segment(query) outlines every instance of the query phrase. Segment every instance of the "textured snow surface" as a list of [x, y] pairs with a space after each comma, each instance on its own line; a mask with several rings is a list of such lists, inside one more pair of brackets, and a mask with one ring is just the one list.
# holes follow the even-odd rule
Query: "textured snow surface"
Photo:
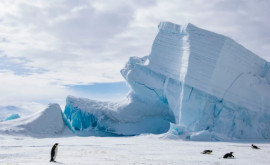
[[[219, 140], [240, 138], [241, 139], [270, 139], [270, 64], [228, 37], [201, 29], [191, 24], [184, 26], [177, 25], [169, 22], [162, 22], [159, 26], [159, 31], [154, 41], [150, 55], [143, 57], [131, 57], [121, 72], [131, 89], [126, 102], [119, 104], [120, 103], [101, 102], [90, 100], [68, 97], [65, 113], [75, 129], [80, 130], [94, 129], [116, 134], [127, 135], [133, 135], [147, 132], [152, 133], [162, 133], [167, 131], [170, 122], [175, 123], [179, 126], [180, 130], [186, 130], [184, 135], [181, 131], [175, 134], [182, 134], [182, 138], [194, 140]], [[171, 127], [169, 133], [174, 133], [176, 129]]]
[[6, 121], [0, 123], [0, 134], [6, 134], [15, 135], [19, 134], [22, 135], [40, 137], [44, 137], [56, 135], [61, 135], [65, 132], [69, 132], [69, 131], [65, 129], [65, 124], [63, 120], [62, 110], [58, 104], [51, 104], [44, 110], [36, 113], [27, 117]]
[[[136, 137], [80, 137], [58, 138], [43, 138], [43, 139], [24, 137], [9, 137], [0, 135], [0, 164], [7, 165], [51, 165], [55, 164], [72, 165], [156, 165], [238, 165], [252, 165], [256, 164], [261, 165], [268, 165], [270, 160], [269, 154], [270, 152], [270, 144], [259, 142], [254, 143], [262, 149], [256, 150], [250, 148], [251, 143], [247, 143], [243, 142], [239, 143], [225, 142], [195, 142], [176, 140], [165, 140], [160, 138], [160, 136], [147, 135]], [[50, 151], [54, 143], [59, 143], [58, 152], [56, 159], [57, 163], [50, 163]], [[222, 155], [229, 152], [234, 152], [235, 159], [222, 159]], [[205, 149], [213, 150], [212, 155], [204, 155], [200, 153]]]

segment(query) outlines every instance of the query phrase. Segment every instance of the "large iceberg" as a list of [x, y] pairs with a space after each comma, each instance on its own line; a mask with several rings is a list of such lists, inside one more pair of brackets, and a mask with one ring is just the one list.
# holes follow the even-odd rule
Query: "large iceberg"
[[143, 57], [131, 57], [124, 68], [121, 73], [131, 88], [126, 100], [120, 103], [104, 102], [72, 97], [72, 96], [67, 97], [67, 103], [65, 109], [65, 114], [75, 129], [80, 131], [97, 130], [119, 135], [135, 135], [143, 133], [156, 133], [175, 132], [175, 130], [185, 130], [177, 133], [185, 135], [184, 138], [199, 140], [201, 136], [205, 140], [217, 140], [226, 138], [253, 139], [270, 139], [270, 63], [256, 55], [228, 37], [199, 28], [191, 24], [182, 26], [168, 22], [162, 22], [159, 26], [159, 31], [154, 41], [150, 55]]

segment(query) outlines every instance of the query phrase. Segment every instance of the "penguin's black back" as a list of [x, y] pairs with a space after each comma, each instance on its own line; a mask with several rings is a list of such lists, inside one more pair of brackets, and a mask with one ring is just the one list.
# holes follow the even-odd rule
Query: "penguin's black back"
[[225, 158], [234, 158], [233, 153], [234, 152], [229, 152], [231, 153], [227, 153], [222, 157]]
[[201, 153], [204, 154], [208, 154], [212, 153], [212, 150], [205, 150]]
[[55, 152], [55, 150], [57, 146], [55, 143], [51, 150], [51, 161], [50, 159], [51, 162], [54, 161], [53, 156], [54, 158]]
[[260, 149], [260, 148], [253, 144], [252, 143], [252, 148], [255, 149]]

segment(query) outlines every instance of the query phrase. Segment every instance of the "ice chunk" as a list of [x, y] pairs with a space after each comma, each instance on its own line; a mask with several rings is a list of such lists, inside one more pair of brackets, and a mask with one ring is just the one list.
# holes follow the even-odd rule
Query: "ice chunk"
[[163, 134], [161, 138], [164, 139], [180, 139], [189, 140], [190, 138], [190, 130], [187, 129], [187, 127], [183, 125], [170, 123], [170, 128], [167, 133]]
[[8, 105], [10, 106], [1, 106], [0, 104], [0, 121], [5, 121], [5, 119], [13, 114], [20, 114], [20, 117], [26, 116], [31, 114], [32, 112], [30, 110], [22, 108], [23, 107], [12, 106]]
[[11, 115], [5, 119], [5, 121], [12, 120], [19, 118], [20, 118], [20, 115], [18, 114], [13, 114]]

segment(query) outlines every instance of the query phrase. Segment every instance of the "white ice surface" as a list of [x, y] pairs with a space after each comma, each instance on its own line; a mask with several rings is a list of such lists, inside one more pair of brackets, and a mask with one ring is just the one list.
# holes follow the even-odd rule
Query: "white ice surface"
[[[135, 137], [79, 137], [57, 138], [47, 138], [39, 139], [27, 137], [3, 136], [0, 133], [0, 165], [51, 165], [55, 164], [72, 165], [103, 165], [107, 164], [114, 165], [184, 165], [236, 165], [268, 165], [270, 160], [270, 143], [259, 142], [254, 143], [262, 149], [256, 150], [250, 148], [251, 143], [247, 142], [236, 143], [230, 142], [195, 142], [176, 140], [171, 140], [161, 139], [162, 136], [146, 135]], [[49, 163], [51, 146], [56, 142], [61, 144], [59, 144], [58, 154], [56, 158], [57, 163]], [[235, 159], [222, 159], [222, 156], [228, 152], [234, 152]], [[214, 151], [211, 155], [204, 155], [200, 153], [206, 149], [210, 149]]]
[[29, 136], [42, 137], [50, 137], [60, 135], [62, 135], [66, 133], [72, 134], [66, 127], [65, 123], [64, 123], [62, 115], [62, 111], [59, 105], [57, 104], [50, 104], [47, 108], [41, 111], [26, 117], [16, 119], [2, 122], [0, 124], [0, 134], [21, 135]]

